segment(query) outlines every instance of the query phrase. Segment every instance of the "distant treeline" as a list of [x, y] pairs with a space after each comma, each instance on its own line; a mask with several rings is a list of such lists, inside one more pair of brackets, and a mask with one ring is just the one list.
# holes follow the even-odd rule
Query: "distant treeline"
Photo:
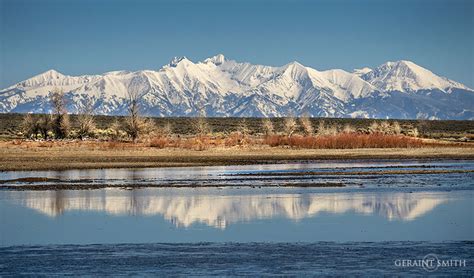
[[[403, 130], [409, 130], [417, 128], [420, 137], [431, 138], [455, 138], [468, 137], [472, 138], [474, 135], [474, 121], [464, 120], [396, 120], [374, 119], [329, 118], [309, 118], [312, 124], [316, 129], [322, 121], [328, 126], [336, 127], [342, 129], [349, 124], [353, 129], [363, 130], [367, 129], [375, 122], [379, 123], [386, 122], [391, 123], [398, 122]], [[187, 135], [191, 135], [195, 134], [195, 130], [194, 126], [195, 118], [183, 117], [171, 117], [163, 118], [159, 117], [149, 118], [155, 122], [157, 126], [169, 126], [174, 134]], [[8, 139], [19, 138], [18, 132], [24, 119], [25, 114], [13, 113], [0, 114], [0, 137]], [[206, 118], [206, 121], [213, 133], [230, 133], [238, 130], [241, 125], [242, 118], [229, 117], [227, 118]], [[94, 118], [96, 127], [100, 129], [107, 129], [115, 122], [124, 120], [127, 116], [112, 116], [96, 115]], [[262, 133], [262, 118], [244, 118], [250, 134]], [[271, 118], [275, 130], [284, 130], [285, 118]], [[70, 124], [73, 129], [77, 129], [79, 125], [78, 115], [70, 115]], [[296, 127], [296, 132], [300, 133], [304, 132], [304, 127], [299, 124]], [[40, 114], [36, 114], [35, 116], [40, 116]]]

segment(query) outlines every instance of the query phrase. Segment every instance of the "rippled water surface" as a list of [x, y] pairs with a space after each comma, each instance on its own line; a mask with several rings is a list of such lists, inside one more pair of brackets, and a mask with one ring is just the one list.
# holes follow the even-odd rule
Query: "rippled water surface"
[[[458, 172], [460, 171], [474, 171], [474, 162], [470, 161], [361, 161], [339, 162], [324, 161], [316, 163], [297, 163], [258, 165], [230, 166], [169, 168], [125, 169], [99, 169], [89, 170], [0, 172], [0, 186], [18, 186], [36, 184], [42, 185], [55, 184], [68, 184], [72, 186], [82, 184], [88, 184], [116, 186], [198, 186], [272, 186], [335, 183], [349, 187], [457, 187], [469, 187], [474, 176], [474, 172]], [[411, 172], [425, 171], [425, 174], [405, 174], [395, 173], [400, 171]], [[446, 174], [426, 174], [431, 171], [446, 171]], [[46, 180], [30, 181], [24, 178], [47, 178]]]
[[[269, 275], [298, 276], [332, 275], [341, 276], [377, 276], [424, 275], [431, 274], [455, 277], [463, 276], [471, 277], [473, 272], [474, 246], [473, 242], [451, 242], [440, 244], [424, 242], [341, 243], [319, 242], [317, 243], [205, 243], [183, 244], [131, 244], [32, 246], [27, 247], [23, 246], [0, 248], [0, 275], [13, 273], [33, 276], [54, 274], [61, 275], [114, 276], [118, 275], [137, 276], [207, 276], [211, 275], [228, 276], [256, 276]], [[426, 254], [435, 254], [439, 260], [465, 260], [465, 265], [438, 267], [430, 272], [421, 267], [404, 267], [397, 263], [403, 260], [422, 260]]]

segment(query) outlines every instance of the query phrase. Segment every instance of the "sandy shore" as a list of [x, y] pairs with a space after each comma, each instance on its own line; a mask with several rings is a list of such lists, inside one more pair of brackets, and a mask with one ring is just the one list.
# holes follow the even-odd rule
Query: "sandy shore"
[[46, 145], [36, 144], [24, 144], [16, 145], [11, 142], [0, 142], [0, 171], [31, 170], [55, 170], [78, 169], [119, 168], [168, 167], [218, 165], [230, 165], [268, 163], [278, 163], [290, 161], [306, 161], [330, 159], [335, 160], [370, 159], [474, 159], [474, 147], [452, 147], [384, 149], [296, 149], [263, 147], [255, 148], [213, 148], [208, 150], [200, 151], [177, 149], [161, 149], [139, 146], [123, 146], [117, 147], [104, 143], [89, 143], [65, 142], [61, 144]]

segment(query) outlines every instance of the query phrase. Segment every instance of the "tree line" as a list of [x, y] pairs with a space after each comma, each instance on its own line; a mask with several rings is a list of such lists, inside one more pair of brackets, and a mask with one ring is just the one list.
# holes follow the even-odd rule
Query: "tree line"
[[[39, 115], [26, 114], [21, 125], [21, 132], [26, 138], [35, 139], [56, 139], [77, 138], [82, 140], [95, 137], [98, 130], [95, 123], [93, 102], [89, 98], [83, 101], [77, 115], [77, 127], [73, 130], [67, 108], [66, 95], [61, 89], [53, 89], [48, 96], [52, 113]], [[331, 136], [343, 133], [353, 133], [362, 132], [348, 124], [343, 127], [327, 126], [323, 120], [319, 121], [319, 125], [313, 126], [310, 116], [296, 117], [291, 116], [285, 118], [281, 130], [277, 132], [271, 118], [262, 118], [259, 131], [265, 136], [278, 135], [290, 138], [302, 130], [304, 136]], [[107, 138], [114, 140], [125, 137], [134, 142], [158, 130], [152, 119], [141, 116], [139, 99], [140, 94], [129, 92], [127, 103], [128, 115], [119, 122], [118, 118], [108, 129]], [[418, 130], [414, 128], [407, 130], [403, 130], [398, 122], [391, 123], [384, 121], [379, 123], [374, 121], [363, 133], [372, 134], [399, 135], [403, 134], [418, 138]], [[211, 129], [203, 109], [200, 109], [199, 115], [192, 120], [192, 127], [195, 136], [200, 137], [206, 136], [212, 133]], [[243, 141], [251, 134], [246, 118], [242, 118], [235, 131]], [[172, 134], [172, 125], [168, 123], [159, 129], [161, 135], [168, 136]]]

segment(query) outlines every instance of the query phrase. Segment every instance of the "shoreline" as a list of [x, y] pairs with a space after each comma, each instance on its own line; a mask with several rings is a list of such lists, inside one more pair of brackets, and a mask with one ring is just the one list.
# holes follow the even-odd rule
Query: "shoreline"
[[[208, 179], [197, 182], [188, 182], [170, 181], [166, 183], [113, 184], [109, 183], [95, 183], [93, 179], [88, 178], [80, 179], [72, 179], [62, 180], [57, 178], [41, 177], [25, 177], [6, 180], [0, 180], [0, 190], [25, 191], [60, 190], [85, 190], [94, 189], [117, 188], [127, 190], [146, 188], [224, 188], [234, 187], [257, 188], [279, 187], [283, 188], [287, 187], [306, 188], [332, 188], [354, 186], [351, 182], [330, 181], [318, 182], [311, 181], [307, 182], [296, 182], [296, 180], [308, 180], [307, 176], [316, 177], [357, 177], [364, 177], [364, 179], [373, 179], [382, 176], [433, 175], [456, 174], [474, 174], [474, 169], [427, 169], [421, 165], [422, 170], [418, 169], [402, 170], [380, 170], [354, 171], [327, 171], [275, 172], [253, 173], [246, 173], [222, 175], [223, 179]], [[264, 180], [273, 180], [272, 184], [252, 184], [251, 181], [262, 181]], [[224, 183], [221, 181], [230, 181], [231, 179], [233, 183]], [[286, 182], [291, 179], [291, 182]]]
[[48, 170], [55, 171], [81, 169], [130, 168], [214, 166], [237, 165], [272, 164], [295, 162], [307, 162], [329, 160], [343, 161], [352, 160], [412, 160], [416, 159], [431, 160], [438, 159], [461, 160], [474, 160], [474, 146], [452, 146], [411, 148], [381, 148], [359, 149], [297, 149], [277, 147], [239, 148], [212, 148], [201, 151], [169, 148], [163, 149], [139, 146], [132, 146], [121, 148], [109, 148], [105, 145], [95, 144], [88, 144], [66, 143], [62, 145], [49, 147], [15, 145], [10, 143], [0, 143], [0, 171], [35, 171]]

